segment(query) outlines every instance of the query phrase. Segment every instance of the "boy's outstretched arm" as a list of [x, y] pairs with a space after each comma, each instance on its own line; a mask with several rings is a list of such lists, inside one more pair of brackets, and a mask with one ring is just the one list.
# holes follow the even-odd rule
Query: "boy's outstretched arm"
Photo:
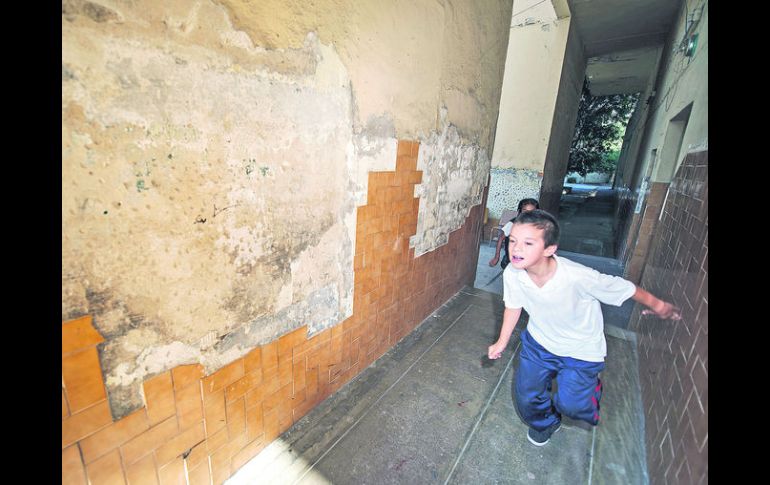
[[658, 298], [637, 285], [636, 291], [632, 297], [632, 299], [649, 308], [642, 311], [643, 316], [644, 315], [654, 314], [663, 319], [681, 320], [681, 310], [668, 302]]
[[506, 307], [504, 311], [503, 322], [498, 340], [488, 348], [488, 355], [489, 359], [496, 359], [500, 358], [509, 341], [513, 331], [519, 319], [522, 309], [510, 309]]
[[500, 231], [501, 233], [497, 241], [495, 256], [489, 261], [489, 266], [493, 267], [498, 263], [500, 255], [502, 245], [505, 238], [504, 233]]

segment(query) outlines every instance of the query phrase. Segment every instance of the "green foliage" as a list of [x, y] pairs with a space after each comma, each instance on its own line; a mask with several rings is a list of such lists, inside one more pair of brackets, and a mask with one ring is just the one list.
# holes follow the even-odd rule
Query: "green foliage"
[[571, 145], [567, 172], [577, 172], [583, 176], [590, 172], [601, 172], [610, 173], [615, 170], [627, 123], [637, 104], [638, 94], [623, 94], [607, 96], [592, 96], [589, 91], [587, 81], [584, 82], [574, 136]]

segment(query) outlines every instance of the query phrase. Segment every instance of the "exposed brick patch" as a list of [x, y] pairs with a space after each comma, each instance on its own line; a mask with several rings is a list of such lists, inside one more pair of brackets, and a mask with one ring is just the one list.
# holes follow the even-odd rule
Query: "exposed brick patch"
[[640, 285], [664, 299], [671, 301], [682, 309], [683, 319], [677, 322], [664, 321], [648, 316], [642, 317], [638, 308], [631, 317], [630, 326], [639, 336], [640, 374], [646, 421], [646, 442], [648, 454], [648, 470], [651, 483], [707, 483], [708, 479], [708, 162], [708, 150], [688, 154], [671, 182], [663, 216], [651, 234], [651, 247]]
[[[396, 172], [370, 172], [368, 204], [358, 208], [354, 265], [354, 310], [350, 318], [309, 338], [306, 325], [256, 349], [206, 377], [199, 365], [181, 365], [143, 383], [148, 406], [112, 424], [105, 398], [98, 391], [103, 388], [100, 369], [89, 367], [87, 387], [78, 372], [63, 380], [62, 403], [63, 437], [62, 441], [63, 481], [83, 481], [84, 472], [95, 478], [160, 481], [184, 479], [185, 461], [190, 483], [221, 483], [304, 415], [380, 357], [465, 285], [474, 281], [486, 191], [482, 203], [472, 208], [463, 226], [450, 234], [448, 244], [415, 258], [408, 239], [416, 232], [419, 200], [412, 195], [422, 173], [416, 169], [419, 143], [401, 140], [398, 145]], [[101, 338], [92, 327], [90, 317], [63, 323], [62, 357], [77, 370], [76, 352], [93, 352]], [[86, 409], [76, 414], [71, 408], [72, 399], [79, 397]]]

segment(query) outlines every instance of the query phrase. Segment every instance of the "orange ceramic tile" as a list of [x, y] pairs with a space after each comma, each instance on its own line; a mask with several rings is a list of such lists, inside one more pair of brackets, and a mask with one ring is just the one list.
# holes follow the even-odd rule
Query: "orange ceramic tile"
[[263, 375], [261, 387], [261, 391], [265, 394], [271, 394], [277, 391], [280, 387], [279, 375], [277, 366], [268, 368], [266, 368], [268, 369], [263, 368]]
[[294, 394], [288, 404], [289, 408], [294, 409], [298, 407], [307, 400], [306, 389], [301, 389]]
[[174, 392], [171, 371], [166, 371], [159, 375], [143, 382], [144, 396], [147, 411], [147, 415], [152, 426], [175, 414], [176, 409], [175, 405]]
[[357, 208], [357, 224], [367, 223], [373, 214], [373, 208], [369, 205], [364, 205], [366, 206], [361, 206]]
[[264, 397], [264, 386], [260, 385], [252, 389], [245, 394], [245, 406], [247, 409], [254, 406], [259, 405], [261, 406], [262, 401]]
[[233, 455], [231, 462], [231, 471], [234, 473], [259, 453], [266, 445], [261, 437], [257, 439], [255, 439]]
[[230, 439], [244, 432], [246, 428], [245, 405], [245, 398], [241, 398], [226, 405], [226, 411], [228, 434]]
[[331, 366], [329, 369], [330, 378], [330, 382], [335, 382], [342, 373], [349, 367], [346, 362], [341, 362]]
[[210, 436], [226, 426], [225, 400], [224, 395], [224, 389], [220, 389], [219, 391], [204, 397], [204, 416], [207, 436]]
[[278, 341], [278, 354], [281, 355], [288, 353], [290, 354], [293, 348], [307, 340], [307, 325], [302, 326], [280, 337]]
[[180, 457], [159, 468], [158, 473], [160, 485], [187, 485], [187, 480], [185, 475], [183, 459]]
[[403, 164], [405, 160], [409, 160], [413, 157], [399, 157], [396, 160], [396, 172], [393, 177], [393, 181], [392, 185], [396, 187], [406, 184], [408, 176], [407, 171], [403, 169]]
[[197, 425], [190, 428], [169, 440], [160, 446], [155, 451], [155, 455], [156, 461], [159, 467], [163, 466], [176, 458], [181, 458], [184, 453], [190, 450], [194, 447], [204, 442], [205, 438], [203, 423], [202, 422]]
[[346, 319], [345, 321], [341, 322], [330, 328], [332, 335], [332, 339], [337, 338], [343, 337], [344, 338], [349, 338], [345, 336], [350, 332], [348, 332], [349, 328], [345, 326], [345, 323], [351, 319]]
[[284, 386], [291, 383], [292, 379], [292, 360], [290, 356], [279, 359], [278, 374], [278, 378], [279, 386], [283, 387]]
[[193, 364], [189, 365], [182, 365], [172, 369], [172, 376], [174, 389], [185, 388], [201, 380], [204, 376], [204, 368], [199, 364]]
[[305, 387], [307, 395], [313, 396], [317, 393], [318, 389], [318, 368], [314, 368], [306, 371], [305, 376]]
[[224, 476], [225, 479], [232, 475], [232, 471], [230, 467], [231, 458], [246, 445], [247, 442], [245, 433], [231, 441], [210, 456], [210, 460], [214, 482], [217, 483], [217, 478]]
[[192, 448], [185, 458], [185, 461], [187, 462], [188, 470], [196, 467], [203, 462], [208, 462], [209, 453], [206, 440], [204, 442], [197, 445]]
[[70, 415], [69, 411], [69, 407], [67, 403], [66, 396], [64, 388], [62, 388], [62, 418], [66, 418]]
[[310, 411], [318, 405], [323, 399], [318, 395], [312, 396], [312, 397], [308, 395], [305, 400], [292, 409], [293, 415], [293, 422], [297, 423], [296, 422], [304, 416]]
[[293, 368], [293, 393], [295, 394], [300, 390], [305, 388], [306, 364], [306, 359], [302, 358], [295, 361]]
[[112, 419], [111, 414], [107, 400], [103, 400], [95, 405], [82, 411], [62, 420], [62, 448], [74, 443], [86, 437], [102, 428], [112, 423]]
[[228, 443], [230, 439], [226, 428], [224, 428], [207, 438], [206, 442], [206, 446], [207, 454], [210, 455], [220, 449]]
[[211, 485], [211, 477], [209, 467], [208, 459], [203, 462], [192, 468], [190, 468], [188, 463], [188, 473], [189, 485]]
[[264, 414], [264, 420], [263, 427], [264, 439], [266, 443], [270, 443], [276, 439], [280, 434], [280, 425], [279, 418], [277, 409], [272, 411]]
[[250, 390], [260, 385], [262, 381], [262, 369], [258, 367], [254, 369], [254, 371], [246, 374], [242, 378], [226, 387], [225, 392], [225, 396], [226, 402], [230, 402], [243, 396]]
[[247, 437], [249, 440], [254, 439], [262, 435], [264, 431], [264, 427], [262, 406], [260, 405], [246, 409]]
[[84, 462], [88, 464], [122, 444], [135, 437], [149, 428], [149, 422], [143, 408], [132, 413], [102, 429], [79, 442], [82, 451]]
[[176, 413], [180, 430], [184, 430], [193, 425], [203, 420], [203, 410], [200, 389], [200, 385], [196, 384], [175, 390], [176, 408]]
[[86, 467], [89, 485], [101, 485], [99, 484], [109, 485], [126, 484], [124, 477], [120, 454], [117, 449], [113, 451], [92, 463]]
[[241, 378], [244, 374], [244, 363], [243, 358], [240, 358], [235, 361], [220, 369], [211, 375], [203, 379], [203, 390], [204, 394], [209, 394], [222, 389], [233, 382]]
[[[270, 443], [293, 424], [293, 413], [290, 407], [286, 404], [282, 404], [271, 412], [265, 414], [265, 438], [270, 440]], [[267, 422], [271, 422], [271, 426], [268, 426]]]
[[278, 341], [274, 341], [269, 343], [262, 346], [262, 363], [263, 377], [266, 369], [273, 367], [277, 367], [278, 363]]
[[225, 448], [224, 446], [223, 448], [210, 456], [211, 475], [213, 484], [222, 484], [225, 480], [231, 476], [230, 469], [231, 457], [227, 455]]
[[101, 370], [96, 347], [95, 346], [82, 351], [70, 354], [62, 358], [62, 376], [67, 394], [68, 403], [72, 414], [92, 405], [101, 400], [106, 398], [106, 391], [103, 383]]
[[281, 404], [290, 400], [292, 393], [292, 387], [291, 383], [290, 383], [280, 388], [277, 392], [269, 395], [266, 395], [264, 399], [262, 404], [264, 413], [266, 414]]
[[173, 438], [178, 432], [176, 417], [172, 417], [150, 428], [124, 444], [120, 448], [125, 464], [129, 465], [134, 463]]
[[412, 173], [416, 170], [417, 164], [417, 158], [413, 156], [409, 155], [397, 156], [396, 167], [397, 173], [404, 173], [408, 175]]
[[126, 478], [129, 485], [158, 485], [159, 481], [158, 480], [157, 471], [153, 455], [149, 454], [133, 464], [126, 467]]
[[86, 316], [66, 322], [62, 324], [62, 357], [70, 353], [86, 349], [104, 341], [103, 337], [93, 328], [91, 315]]
[[76, 485], [82, 485], [86, 483], [85, 471], [77, 445], [72, 445], [62, 450], [62, 485]]
[[249, 352], [244, 358], [244, 369], [245, 373], [249, 373], [257, 369], [261, 370], [262, 354], [262, 347], [257, 347]]

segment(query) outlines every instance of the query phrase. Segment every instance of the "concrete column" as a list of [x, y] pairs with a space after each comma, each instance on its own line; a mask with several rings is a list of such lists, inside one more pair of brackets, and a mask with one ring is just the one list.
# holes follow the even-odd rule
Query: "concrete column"
[[[566, 4], [559, 1], [539, 3], [533, 0], [515, 1], [513, 12], [491, 171], [491, 182], [488, 205], [491, 219], [499, 217], [503, 210], [515, 208], [519, 200], [526, 197], [540, 198], [545, 180], [563, 177], [576, 114], [585, 66], [581, 44], [568, 48], [569, 41], [577, 41]], [[560, 179], [558, 184], [549, 182], [549, 187], [558, 185], [559, 196], [562, 184]], [[570, 116], [564, 117], [560, 110], [565, 106]], [[550, 161], [558, 166], [554, 169], [546, 168]], [[558, 210], [558, 198], [555, 206], [548, 208], [553, 211]], [[550, 146], [555, 134], [557, 145]]]

